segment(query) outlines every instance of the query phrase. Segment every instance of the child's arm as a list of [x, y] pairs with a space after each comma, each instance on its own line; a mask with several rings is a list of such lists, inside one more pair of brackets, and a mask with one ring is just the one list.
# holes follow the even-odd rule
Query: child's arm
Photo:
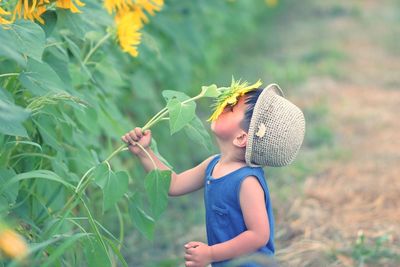
[[[143, 133], [141, 128], [137, 127], [120, 138], [128, 145], [131, 152], [138, 157], [146, 171], [148, 172], [154, 169], [153, 160], [158, 169], [163, 170], [170, 170], [172, 171], [171, 178], [171, 182], [169, 192], [169, 196], [177, 196], [186, 194], [198, 190], [203, 186], [206, 167], [214, 156], [211, 156], [195, 167], [178, 174], [173, 171], [163, 163], [157, 157], [150, 147], [151, 139], [151, 131], [147, 130]], [[138, 146], [142, 146], [142, 149]]]
[[231, 259], [251, 253], [256, 251], [268, 242], [270, 234], [269, 222], [264, 197], [264, 192], [256, 177], [252, 176], [248, 176], [242, 183], [240, 191], [240, 203], [247, 229], [247, 230], [234, 238], [228, 241], [210, 246], [200, 242], [191, 242], [185, 245], [186, 251], [185, 259], [186, 259], [188, 266], [204, 266], [211, 262], [216, 262]]

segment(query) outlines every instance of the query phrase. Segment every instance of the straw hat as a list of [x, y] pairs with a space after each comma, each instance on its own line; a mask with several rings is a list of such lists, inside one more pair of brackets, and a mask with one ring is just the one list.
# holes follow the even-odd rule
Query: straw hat
[[270, 84], [261, 93], [254, 107], [253, 114], [250, 123], [246, 148], [245, 155], [246, 164], [253, 167], [266, 166], [278, 167], [290, 164], [295, 158], [300, 148], [304, 138], [305, 130], [305, 121], [304, 116], [301, 110], [291, 102], [284, 98], [283, 92], [277, 84]]

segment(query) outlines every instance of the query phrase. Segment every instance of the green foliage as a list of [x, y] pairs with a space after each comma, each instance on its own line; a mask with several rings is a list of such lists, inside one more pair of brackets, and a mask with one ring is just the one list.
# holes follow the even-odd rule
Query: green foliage
[[23, 108], [14, 104], [7, 95], [4, 90], [0, 86], [0, 92], [2, 99], [0, 99], [0, 133], [9, 135], [13, 135], [25, 137], [28, 137], [26, 130], [22, 124], [29, 116], [30, 112]]
[[360, 231], [354, 243], [353, 241], [351, 247], [346, 248], [338, 251], [333, 251], [332, 256], [335, 260], [338, 254], [342, 254], [352, 258], [357, 264], [357, 266], [365, 266], [365, 264], [376, 266], [384, 265], [390, 262], [396, 264], [400, 263], [400, 255], [396, 251], [392, 249], [391, 242], [388, 235], [384, 235], [374, 238], [368, 238]]
[[[132, 58], [121, 51], [112, 35], [113, 20], [97, 1], [87, 0], [82, 14], [74, 14], [65, 10], [49, 10], [43, 15], [45, 26], [23, 20], [17, 21], [10, 29], [0, 28], [0, 215], [7, 220], [15, 220], [20, 233], [25, 236], [30, 245], [30, 265], [35, 266], [61, 266], [66, 263], [76, 266], [109, 266], [114, 263], [126, 266], [128, 256], [121, 253], [125, 237], [137, 231], [149, 239], [154, 239], [157, 224], [166, 208], [171, 171], [153, 171], [146, 175], [131, 155], [122, 150], [120, 136], [137, 125], [143, 125], [151, 115], [161, 110], [151, 123], [153, 135], [152, 149], [158, 154], [157, 142], [161, 151], [169, 151], [167, 165], [182, 166], [198, 161], [213, 150], [209, 134], [201, 121], [208, 116], [209, 102], [195, 104], [194, 100], [219, 96], [216, 85], [200, 86], [212, 80], [212, 75], [222, 64], [216, 64], [227, 51], [220, 46], [234, 45], [236, 40], [230, 33], [249, 30], [263, 10], [264, 3], [215, 1], [193, 2], [169, 1], [162, 12], [152, 18], [146, 29], [138, 58]], [[190, 140], [187, 147], [177, 148], [177, 141], [170, 138], [183, 134]], [[153, 128], [155, 123], [169, 120], [169, 131], [165, 131], [161, 123]], [[197, 154], [190, 153], [198, 145]], [[201, 111], [198, 117], [196, 107]]]
[[169, 114], [170, 127], [171, 131], [171, 135], [180, 130], [188, 123], [192, 120], [194, 119], [196, 106], [194, 102], [185, 103], [180, 101], [175, 98], [169, 101], [167, 105], [168, 110]]
[[115, 173], [111, 170], [108, 164], [102, 163], [95, 168], [92, 175], [94, 178], [94, 182], [102, 189], [103, 195], [103, 210], [106, 211], [114, 206], [117, 202], [126, 192], [128, 188], [128, 184], [129, 180], [128, 173], [120, 171]]
[[170, 185], [171, 179], [171, 171], [152, 170], [152, 171], [148, 173], [145, 179], [145, 188], [149, 196], [149, 200], [152, 207], [153, 217], [157, 220], [164, 211], [167, 207], [168, 190]]

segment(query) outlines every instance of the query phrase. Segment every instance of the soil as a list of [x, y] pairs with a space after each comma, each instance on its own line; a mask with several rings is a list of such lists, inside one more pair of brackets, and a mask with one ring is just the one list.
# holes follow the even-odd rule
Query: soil
[[[347, 56], [346, 60], [340, 62], [338, 67], [344, 75], [340, 77], [315, 76], [310, 78], [304, 86], [305, 90], [312, 99], [303, 100], [304, 106], [321, 97], [327, 100], [329, 111], [329, 120], [335, 135], [335, 145], [346, 151], [348, 155], [332, 161], [323, 171], [307, 178], [304, 187], [304, 194], [291, 202], [289, 210], [284, 212], [278, 223], [284, 229], [278, 242], [286, 247], [280, 247], [277, 254], [283, 265], [292, 266], [399, 266], [400, 244], [400, 64], [400, 34], [399, 27], [400, 17], [399, 4], [394, 1], [330, 1], [320, 5], [320, 10], [337, 4], [344, 10], [349, 10], [352, 15], [338, 16], [323, 23], [325, 29], [332, 36], [338, 36], [334, 39]], [[361, 246], [375, 254], [371, 260], [362, 261], [360, 257], [353, 253]], [[384, 240], [384, 247], [398, 256], [384, 256], [383, 250], [372, 252], [378, 239]]]

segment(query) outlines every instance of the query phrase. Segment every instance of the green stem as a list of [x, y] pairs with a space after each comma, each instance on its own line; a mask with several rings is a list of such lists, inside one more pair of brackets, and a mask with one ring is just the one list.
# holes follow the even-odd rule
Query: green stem
[[145, 125], [144, 127], [143, 125], [143, 129], [148, 129], [150, 124], [157, 119], [157, 117], [161, 115], [161, 114], [167, 110], [167, 107], [166, 107], [161, 110], [148, 121]]
[[88, 53], [85, 58], [83, 62], [83, 65], [86, 65], [87, 62], [94, 52], [105, 42], [108, 38], [112, 36], [112, 34], [113, 33], [109, 32], [100, 40], [99, 41]]
[[118, 218], [120, 226], [119, 241], [118, 249], [121, 250], [124, 238], [124, 224], [122, 215], [120, 210], [117, 204], [115, 204], [115, 206], [117, 213]]
[[138, 147], [141, 148], [146, 155], [151, 161], [155, 169], [157, 169], [157, 165], [156, 164], [151, 156], [143, 146], [137, 142], [136, 141], [136, 145], [140, 146]]
[[111, 263], [111, 257], [103, 239], [103, 238], [97, 226], [96, 225], [95, 221], [85, 201], [80, 197], [79, 197], [81, 202], [83, 205], [88, 216], [89, 222], [89, 223], [94, 231], [96, 236], [98, 240], [101, 244], [107, 256]]
[[13, 76], [17, 76], [21, 73], [6, 73], [4, 74], [0, 74], [0, 78], [4, 77]]
[[96, 167], [93, 167], [91, 168], [83, 175], [78, 184], [76, 188], [75, 193], [78, 193], [79, 191], [79, 189], [84, 180], [86, 176], [90, 174], [90, 172]]
[[126, 148], [126, 145], [121, 145], [120, 147], [113, 152], [107, 157], [105, 161], [109, 162], [107, 161], [109, 161], [117, 154], [121, 151], [125, 149], [123, 148]]
[[148, 129], [150, 128], [157, 123], [165, 116], [168, 114], [168, 110], [165, 110], [164, 112], [159, 115], [156, 119], [151, 122], [146, 124], [142, 129], [143, 132]]

